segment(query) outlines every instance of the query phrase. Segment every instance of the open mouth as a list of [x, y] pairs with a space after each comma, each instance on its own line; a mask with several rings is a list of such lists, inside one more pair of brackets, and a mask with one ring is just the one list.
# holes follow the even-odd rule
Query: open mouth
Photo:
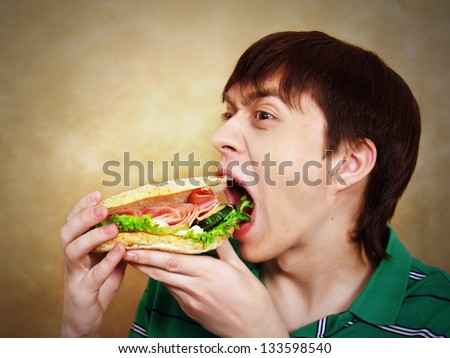
[[238, 181], [231, 177], [227, 177], [227, 187], [225, 190], [225, 194], [228, 200], [228, 202], [234, 205], [240, 205], [243, 200], [248, 200], [252, 203], [251, 207], [245, 207], [244, 212], [250, 215], [254, 208], [254, 201], [248, 190]]

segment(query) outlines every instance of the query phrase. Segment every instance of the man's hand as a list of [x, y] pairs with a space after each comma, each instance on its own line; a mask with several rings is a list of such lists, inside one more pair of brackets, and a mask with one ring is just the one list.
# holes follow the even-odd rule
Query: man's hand
[[94, 226], [107, 218], [107, 209], [101, 206], [97, 206], [101, 199], [100, 192], [94, 192], [81, 199], [69, 215], [66, 223], [61, 230], [61, 246], [64, 253], [65, 271], [65, 290], [63, 318], [60, 336], [67, 337], [81, 336], [88, 337], [96, 336], [99, 331], [103, 315], [116, 293], [122, 281], [127, 263], [121, 262], [126, 251], [123, 245], [119, 244], [105, 256], [91, 254], [92, 249], [104, 242], [117, 236], [118, 231], [116, 225], [111, 225], [89, 230]]
[[220, 259], [204, 256], [183, 255], [151, 250], [134, 250], [127, 252], [124, 258], [139, 270], [154, 279], [163, 283], [178, 302], [185, 313], [209, 331], [221, 337], [289, 337], [286, 327], [279, 316], [267, 290], [238, 257], [230, 243], [226, 241], [216, 250]]

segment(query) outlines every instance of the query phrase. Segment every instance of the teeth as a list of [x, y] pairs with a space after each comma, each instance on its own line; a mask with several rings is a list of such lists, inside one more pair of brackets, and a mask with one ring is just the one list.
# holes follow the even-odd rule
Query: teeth
[[225, 176], [226, 182], [227, 182], [227, 186], [232, 186], [238, 184], [239, 184], [235, 179], [230, 176]]
[[242, 186], [240, 181], [237, 180], [231, 177], [227, 176], [227, 178], [226, 176], [227, 186]]

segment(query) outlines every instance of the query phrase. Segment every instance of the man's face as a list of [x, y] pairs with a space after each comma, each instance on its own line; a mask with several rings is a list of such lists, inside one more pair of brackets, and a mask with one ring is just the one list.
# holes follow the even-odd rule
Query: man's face
[[309, 96], [302, 96], [300, 110], [289, 107], [270, 88], [256, 92], [249, 90], [242, 92], [235, 85], [226, 95], [226, 105], [225, 122], [213, 136], [213, 144], [220, 151], [223, 174], [232, 177], [236, 183], [225, 191], [228, 199], [233, 204], [239, 204], [241, 195], [246, 193], [253, 201], [252, 222], [241, 225], [241, 230], [235, 232], [234, 236], [240, 243], [240, 251], [245, 259], [255, 262], [261, 262], [277, 257], [291, 248], [311, 245], [310, 239], [315, 230], [326, 217], [329, 198], [326, 182], [326, 165], [324, 157], [324, 137], [325, 119], [321, 110]]

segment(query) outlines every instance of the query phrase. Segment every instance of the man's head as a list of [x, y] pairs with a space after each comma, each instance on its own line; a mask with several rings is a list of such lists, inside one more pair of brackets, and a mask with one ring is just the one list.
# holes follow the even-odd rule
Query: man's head
[[269, 35], [254, 43], [240, 58], [223, 91], [223, 97], [226, 102], [230, 91], [239, 88], [243, 93], [265, 91], [269, 88], [289, 107], [302, 110], [302, 99], [306, 96], [312, 99], [323, 112], [325, 119], [323, 156], [333, 155], [345, 146], [358, 146], [361, 142], [372, 143], [376, 149], [376, 160], [367, 180], [352, 238], [361, 242], [367, 256], [375, 266], [384, 255], [386, 242], [384, 236], [386, 224], [394, 214], [394, 210], [414, 171], [418, 153], [420, 132], [420, 112], [416, 101], [406, 83], [375, 54], [338, 40], [320, 32], [283, 32]]

